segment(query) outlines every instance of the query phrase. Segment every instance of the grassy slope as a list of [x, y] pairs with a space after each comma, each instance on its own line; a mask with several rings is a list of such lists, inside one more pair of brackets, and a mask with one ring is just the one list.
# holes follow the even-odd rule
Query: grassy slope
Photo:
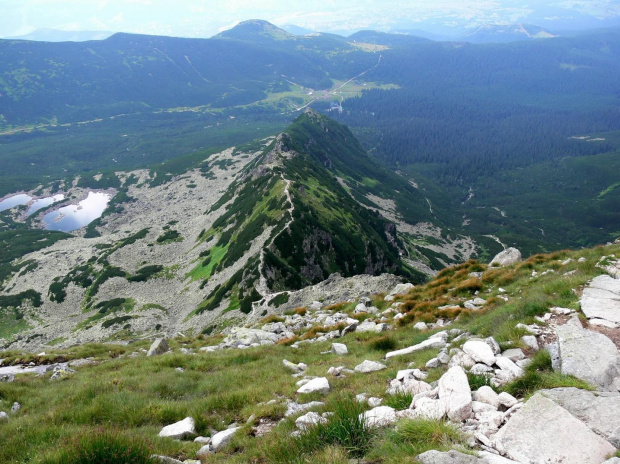
[[[310, 344], [298, 351], [283, 345], [188, 355], [179, 353], [180, 347], [195, 348], [218, 343], [220, 339], [203, 337], [171, 340], [174, 353], [153, 358], [125, 356], [148, 345], [143, 341], [124, 347], [108, 345], [88, 345], [42, 356], [14, 353], [0, 353], [5, 362], [46, 362], [93, 356], [102, 362], [96, 366], [86, 366], [60, 381], [51, 381], [46, 377], [21, 376], [13, 383], [0, 383], [0, 410], [9, 410], [15, 400], [24, 407], [8, 421], [0, 423], [3, 445], [0, 449], [0, 461], [8, 463], [77, 462], [76, 454], [98, 447], [92, 441], [101, 436], [110, 446], [148, 456], [151, 452], [192, 459], [200, 444], [156, 438], [161, 427], [190, 415], [196, 419], [198, 433], [206, 435], [211, 428], [222, 430], [233, 421], [243, 425], [251, 416], [253, 425], [260, 420], [279, 420], [284, 414], [283, 398], [306, 400], [321, 399], [313, 395], [301, 398], [296, 393], [295, 381], [281, 363], [282, 359], [308, 363], [308, 375], [323, 376], [330, 366], [342, 365], [351, 368], [365, 359], [379, 360], [387, 350], [409, 346], [426, 338], [430, 335], [410, 328], [415, 321], [462, 315], [454, 326], [481, 336], [493, 336], [505, 347], [509, 342], [518, 343], [522, 332], [513, 328], [519, 322], [530, 323], [551, 306], [578, 307], [577, 296], [573, 291], [603, 271], [595, 267], [602, 255], [620, 254], [620, 244], [577, 251], [562, 251], [547, 255], [538, 255], [510, 268], [486, 270], [480, 282], [470, 279], [469, 272], [486, 268], [473, 261], [443, 271], [436, 279], [402, 297], [406, 314], [396, 329], [388, 334], [352, 333], [339, 340], [347, 344], [350, 354], [342, 357], [320, 354], [330, 347], [330, 342]], [[388, 381], [411, 362], [420, 367], [436, 353], [432, 349], [387, 361], [388, 369], [376, 373], [329, 379], [333, 390], [327, 395], [327, 410], [337, 411], [337, 424], [349, 423], [348, 432], [334, 432], [334, 423], [312, 433], [311, 439], [294, 440], [289, 435], [295, 426], [290, 418], [262, 438], [254, 438], [247, 424], [224, 451], [206, 458], [203, 462], [309, 462], [346, 463], [349, 456], [364, 454], [374, 463], [414, 462], [414, 455], [430, 446], [437, 448], [464, 445], [457, 432], [434, 423], [402, 422], [397, 432], [388, 429], [364, 435], [371, 445], [368, 449], [355, 446], [355, 437], [365, 432], [349, 420], [358, 413], [349, 396], [365, 391], [372, 396], [383, 396]], [[540, 386], [581, 385], [572, 379], [549, 373], [547, 360], [537, 357], [533, 372], [529, 372], [526, 383], [507, 385], [506, 390], [525, 395]], [[459, 310], [449, 314], [436, 309], [439, 305], [469, 298], [475, 290], [490, 301], [485, 310], [475, 313]], [[532, 280], [531, 273], [550, 269], [556, 271]], [[507, 290], [508, 303], [497, 297], [500, 285]], [[429, 371], [429, 381], [440, 378], [441, 368]], [[352, 305], [337, 305], [333, 310], [350, 310]], [[280, 398], [277, 404], [263, 404], [273, 398]], [[565, 265], [559, 264], [568, 257], [575, 260]], [[583, 256], [588, 260], [580, 264], [575, 259]], [[373, 301], [381, 303], [381, 294]], [[143, 459], [125, 462], [149, 462]]]

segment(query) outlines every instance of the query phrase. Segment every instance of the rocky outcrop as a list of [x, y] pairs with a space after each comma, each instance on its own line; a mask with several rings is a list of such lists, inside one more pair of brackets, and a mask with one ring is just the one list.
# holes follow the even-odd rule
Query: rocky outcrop
[[495, 446], [509, 458], [526, 463], [544, 463], [549, 462], [583, 464], [599, 464], [616, 451], [615, 447], [595, 433], [582, 422], [560, 406], [539, 392], [528, 401], [522, 409], [514, 414], [495, 436]]
[[575, 388], [568, 387], [548, 390], [541, 390], [539, 393], [559, 405], [580, 420], [596, 433], [603, 437], [615, 447], [620, 449], [620, 393], [614, 392], [603, 392], [595, 393]]
[[588, 286], [584, 289], [580, 302], [581, 308], [591, 324], [601, 325], [613, 328], [620, 327], [620, 279], [615, 279], [607, 275], [602, 275], [594, 278]]
[[499, 253], [490, 261], [490, 266], [496, 266], [503, 267], [511, 265], [516, 263], [522, 260], [522, 256], [520, 251], [516, 248], [510, 247]]
[[558, 369], [564, 374], [572, 375], [593, 384], [599, 389], [605, 391], [617, 391], [617, 381], [620, 376], [620, 355], [614, 343], [605, 335], [583, 328], [577, 316], [573, 316], [567, 323], [556, 328], [556, 333], [558, 338], [559, 356], [559, 364]]

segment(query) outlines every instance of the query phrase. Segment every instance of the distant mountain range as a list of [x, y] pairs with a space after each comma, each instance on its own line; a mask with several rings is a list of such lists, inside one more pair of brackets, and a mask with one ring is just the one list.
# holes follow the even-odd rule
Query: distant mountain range
[[24, 35], [8, 37], [4, 37], [6, 39], [51, 42], [79, 42], [95, 40], [103, 40], [113, 35], [115, 32], [103, 31], [67, 31], [55, 29], [46, 29], [38, 29], [30, 33]]

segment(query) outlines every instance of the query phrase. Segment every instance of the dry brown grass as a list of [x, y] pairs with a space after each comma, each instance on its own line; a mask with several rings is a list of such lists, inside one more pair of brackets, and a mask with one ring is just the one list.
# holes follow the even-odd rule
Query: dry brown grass
[[325, 308], [327, 311], [331, 311], [338, 312], [345, 307], [349, 305], [349, 303], [345, 302], [341, 302], [339, 303], [333, 304], [328, 306]]
[[300, 340], [305, 340], [316, 337], [318, 333], [327, 333], [336, 330], [340, 331], [346, 327], [346, 323], [338, 323], [340, 324], [329, 326], [315, 326], [310, 329], [300, 337]]
[[276, 343], [276, 345], [290, 346], [291, 345], [297, 341], [299, 340], [299, 336], [295, 335], [292, 337], [290, 337], [278, 340]]
[[261, 324], [264, 324], [276, 322], [284, 322], [285, 319], [283, 317], [273, 314], [267, 316], [260, 321]]
[[458, 284], [452, 294], [458, 295], [467, 294], [472, 294], [478, 291], [482, 290], [483, 286], [481, 280], [474, 277], [463, 281]]

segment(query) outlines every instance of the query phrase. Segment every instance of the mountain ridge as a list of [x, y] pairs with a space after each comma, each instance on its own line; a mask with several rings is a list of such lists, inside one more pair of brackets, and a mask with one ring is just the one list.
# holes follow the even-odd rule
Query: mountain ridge
[[[424, 196], [410, 183], [371, 160], [349, 129], [310, 109], [298, 117], [282, 134], [244, 148], [232, 148], [206, 157], [198, 167], [168, 178], [149, 171], [118, 172], [113, 176], [79, 181], [65, 187], [67, 200], [54, 205], [55, 209], [98, 186], [115, 185], [117, 199], [100, 220], [49, 247], [26, 255], [11, 265], [1, 293], [14, 313], [5, 313], [7, 325], [15, 328], [5, 343], [23, 347], [59, 340], [62, 345], [82, 340], [102, 340], [131, 334], [140, 335], [226, 325], [228, 320], [242, 320], [270, 309], [300, 289], [323, 282], [336, 272], [345, 278], [361, 275], [397, 274], [413, 282], [423, 282], [426, 272], [438, 272], [445, 264], [463, 261], [479, 251], [472, 240], [443, 229], [430, 210]], [[443, 255], [443, 249], [460, 240], [472, 245]], [[43, 213], [28, 218], [29, 223], [36, 226]], [[19, 210], [11, 210], [16, 223], [21, 222]]]

